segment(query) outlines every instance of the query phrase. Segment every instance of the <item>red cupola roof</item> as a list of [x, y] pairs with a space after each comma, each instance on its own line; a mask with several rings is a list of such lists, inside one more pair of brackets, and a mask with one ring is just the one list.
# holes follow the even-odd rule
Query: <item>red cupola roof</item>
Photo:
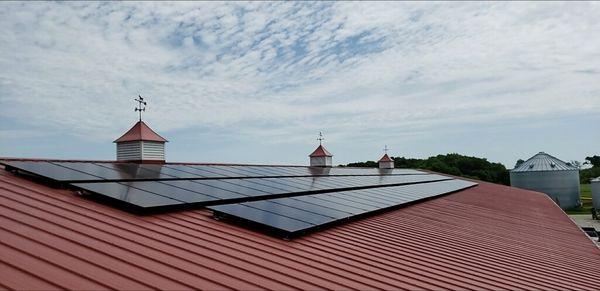
[[393, 162], [393, 160], [386, 154], [388, 153], [384, 154], [384, 156], [382, 156], [382, 158], [378, 161], [381, 162]]
[[169, 142], [155, 132], [147, 125], [142, 121], [138, 121], [132, 128], [119, 138], [113, 142], [115, 143], [131, 141], [148, 141], [165, 142]]
[[319, 146], [314, 152], [309, 155], [309, 157], [332, 157], [333, 155], [329, 152], [321, 145], [319, 145]]

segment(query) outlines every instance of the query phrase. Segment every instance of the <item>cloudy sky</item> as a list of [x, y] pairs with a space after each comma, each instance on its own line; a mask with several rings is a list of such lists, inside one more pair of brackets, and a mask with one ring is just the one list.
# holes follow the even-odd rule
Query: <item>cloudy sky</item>
[[115, 146], [112, 142], [136, 122], [133, 100], [139, 93], [149, 101], [143, 120], [169, 140], [166, 159], [173, 161], [307, 164], [307, 155], [315, 148], [318, 131], [324, 131], [326, 147], [334, 154], [334, 164], [378, 159], [387, 144], [393, 156], [422, 157], [453, 152], [484, 157], [512, 167], [515, 161], [543, 150], [565, 160], [583, 160], [586, 155], [600, 154], [600, 3], [344, 3], [336, 2], [168, 3], [102, 2], [31, 3], [5, 2], [0, 3], [0, 156], [88, 159], [114, 159]]

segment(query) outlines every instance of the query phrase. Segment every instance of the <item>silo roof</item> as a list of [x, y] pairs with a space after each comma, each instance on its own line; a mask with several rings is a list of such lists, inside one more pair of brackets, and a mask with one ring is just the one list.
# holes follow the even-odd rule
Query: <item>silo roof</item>
[[519, 172], [542, 171], [565, 171], [578, 170], [578, 168], [544, 152], [540, 152], [535, 155], [511, 171], [514, 172]]

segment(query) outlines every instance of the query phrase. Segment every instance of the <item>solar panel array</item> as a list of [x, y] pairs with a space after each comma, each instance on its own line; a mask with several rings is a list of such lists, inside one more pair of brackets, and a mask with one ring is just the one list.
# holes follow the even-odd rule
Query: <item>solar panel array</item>
[[128, 209], [146, 213], [192, 207], [208, 206], [216, 216], [254, 225], [287, 237], [291, 237], [343, 221], [474, 186], [476, 183], [453, 179], [445, 176], [408, 169], [336, 168], [285, 166], [159, 164], [146, 164], [109, 162], [16, 161], [0, 161], [9, 170], [16, 170], [48, 179], [111, 201]]
[[417, 201], [453, 192], [477, 185], [473, 182], [453, 179], [431, 183], [417, 184], [371, 189], [344, 191], [274, 199], [234, 204], [211, 206], [207, 208], [214, 210], [216, 216], [226, 218], [230, 216], [256, 224], [269, 229], [287, 237], [291, 237], [344, 220], [359, 217], [371, 213], [382, 211]]
[[270, 166], [198, 165], [170, 164], [147, 164], [100, 162], [57, 162], [35, 161], [0, 161], [1, 164], [34, 174], [46, 177], [59, 182], [94, 182], [117, 181], [130, 181], [145, 180], [149, 181], [162, 180], [197, 179], [219, 179], [262, 177], [281, 177], [344, 176], [395, 175], [424, 174], [422, 172], [410, 169], [382, 169], [332, 168], [307, 167], [289, 166]]
[[243, 201], [250, 201], [285, 196], [308, 194], [329, 191], [336, 191], [360, 188], [380, 187], [387, 185], [399, 185], [446, 180], [449, 178], [431, 173], [422, 175], [378, 176], [338, 176], [316, 177], [263, 178], [214, 179], [206, 180], [146, 181], [91, 183], [70, 183], [75, 187], [117, 199], [142, 208], [148, 208], [172, 206], [180, 204], [210, 205]]

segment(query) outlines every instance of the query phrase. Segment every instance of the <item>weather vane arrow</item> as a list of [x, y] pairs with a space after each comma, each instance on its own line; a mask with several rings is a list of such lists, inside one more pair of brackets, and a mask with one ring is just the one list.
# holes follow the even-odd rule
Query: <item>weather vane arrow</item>
[[322, 145], [322, 142], [324, 139], [322, 132], [319, 132], [319, 137], [316, 139], [318, 140], [320, 145]]
[[138, 99], [133, 99], [138, 102], [138, 106], [135, 108], [135, 112], [139, 112], [139, 121], [143, 120], [142, 119], [142, 111], [146, 112], [145, 111], [147, 103], [148, 102], [145, 102], [143, 97], [140, 95], [138, 95]]

